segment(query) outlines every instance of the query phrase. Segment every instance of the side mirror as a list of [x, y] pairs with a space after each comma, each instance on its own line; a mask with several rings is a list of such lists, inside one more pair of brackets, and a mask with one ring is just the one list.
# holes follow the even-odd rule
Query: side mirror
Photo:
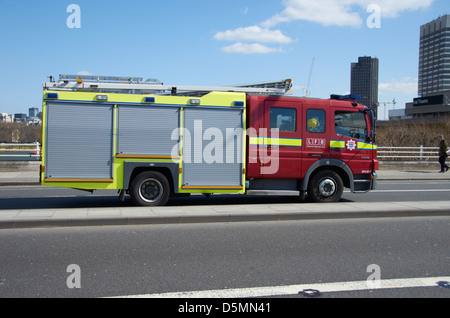
[[369, 136], [371, 141], [373, 141], [374, 143], [375, 139], [376, 133], [374, 130], [370, 130]]

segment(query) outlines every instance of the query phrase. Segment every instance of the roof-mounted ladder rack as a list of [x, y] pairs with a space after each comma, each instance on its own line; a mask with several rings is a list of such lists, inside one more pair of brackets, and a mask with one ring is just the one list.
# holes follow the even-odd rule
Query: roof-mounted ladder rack
[[182, 96], [199, 96], [204, 95], [213, 91], [232, 92], [241, 92], [259, 95], [288, 95], [293, 93], [292, 84], [292, 80], [289, 79], [280, 81], [258, 83], [235, 86], [191, 86], [165, 85], [156, 79], [148, 79], [144, 81], [141, 77], [96, 76], [94, 75], [67, 75], [61, 74], [58, 82], [53, 81], [53, 77], [49, 77], [51, 81], [43, 83], [44, 89], [49, 90], [85, 91], [117, 93], [140, 94], [169, 95]]

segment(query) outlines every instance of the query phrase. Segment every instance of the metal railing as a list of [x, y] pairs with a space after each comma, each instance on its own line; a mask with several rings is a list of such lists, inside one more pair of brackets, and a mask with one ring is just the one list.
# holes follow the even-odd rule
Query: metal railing
[[[377, 156], [378, 159], [387, 161], [391, 160], [395, 161], [410, 160], [415, 161], [436, 160], [439, 158], [438, 153], [438, 147], [427, 147], [422, 146], [418, 147], [378, 147]], [[40, 157], [40, 145], [37, 141], [36, 143], [22, 144], [0, 144], [0, 160], [4, 160], [12, 157], [19, 158], [33, 158], [38, 161]]]
[[18, 160], [23, 159], [23, 160], [27, 159], [38, 160], [40, 159], [40, 143], [37, 142], [33, 143], [24, 144], [10, 143], [0, 143], [0, 160], [10, 160], [14, 159]]
[[378, 147], [377, 156], [378, 159], [387, 161], [391, 160], [396, 161], [416, 161], [437, 160], [439, 157], [438, 153], [439, 147], [427, 147], [421, 146], [419, 147]]

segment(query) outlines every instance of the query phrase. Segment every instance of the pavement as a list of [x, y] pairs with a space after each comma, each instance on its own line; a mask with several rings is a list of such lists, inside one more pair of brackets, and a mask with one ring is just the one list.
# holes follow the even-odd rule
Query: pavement
[[[93, 226], [156, 224], [175, 224], [198, 223], [228, 222], [298, 220], [382, 217], [428, 216], [450, 216], [450, 200], [448, 201], [391, 202], [352, 202], [324, 203], [320, 204], [303, 202], [295, 203], [220, 205], [215, 206], [209, 205], [172, 206], [158, 207], [137, 207], [129, 206], [110, 208], [39, 209], [7, 210], [0, 210], [0, 229]], [[433, 170], [379, 170], [378, 175], [378, 181], [428, 181], [439, 180], [450, 181], [450, 173], [439, 173]], [[26, 172], [0, 172], [0, 187], [11, 186], [39, 186], [37, 173], [33, 171]]]

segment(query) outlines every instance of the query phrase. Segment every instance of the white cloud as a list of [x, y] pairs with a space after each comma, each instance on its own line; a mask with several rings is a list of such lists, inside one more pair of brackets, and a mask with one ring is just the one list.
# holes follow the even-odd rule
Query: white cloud
[[262, 25], [266, 27], [272, 27], [280, 23], [301, 20], [320, 23], [326, 26], [334, 25], [341, 26], [358, 26], [362, 24], [362, 20], [358, 13], [350, 12], [350, 4], [348, 0], [341, 1], [335, 0], [285, 0], [284, 3], [285, 7], [286, 7], [284, 11], [263, 22]]
[[282, 52], [282, 48], [274, 48], [270, 47], [257, 43], [245, 43], [239, 42], [229, 46], [225, 47], [222, 49], [224, 52], [231, 53], [252, 54], [264, 54], [278, 52]]
[[285, 35], [279, 30], [270, 30], [266, 28], [262, 28], [258, 26], [251, 26], [247, 27], [244, 27], [233, 30], [229, 30], [221, 32], [219, 32], [214, 35], [214, 39], [224, 41], [235, 41], [271, 43], [288, 43], [292, 42], [292, 39]]
[[352, 26], [354, 27], [361, 26], [364, 18], [368, 15], [367, 8], [373, 4], [378, 5], [381, 11], [381, 16], [385, 18], [397, 17], [401, 13], [405, 11], [413, 11], [426, 8], [430, 6], [434, 0], [340, 0], [284, 0], [285, 9], [280, 13], [263, 22], [263, 27], [272, 27], [284, 22], [289, 22], [298, 20], [302, 20], [321, 24], [325, 26]]
[[393, 79], [388, 82], [382, 83], [379, 84], [379, 94], [392, 93], [396, 93], [406, 95], [413, 95], [417, 94], [418, 86], [418, 78], [405, 77], [401, 79]]
[[[386, 18], [391, 18], [396, 17], [401, 13], [405, 11], [413, 11], [426, 8], [430, 6], [434, 0], [319, 0], [283, 0], [283, 4], [285, 8], [281, 13], [277, 14], [257, 25], [238, 28], [234, 30], [221, 31], [216, 33], [213, 38], [220, 41], [233, 41], [238, 43], [222, 48], [226, 52], [251, 54], [256, 53], [260, 54], [278, 52], [283, 50], [280, 48], [272, 48], [260, 43], [269, 43], [288, 44], [294, 41], [291, 38], [283, 34], [282, 30], [272, 30], [270, 29], [284, 22], [289, 22], [301, 20], [320, 24], [326, 26], [341, 26], [360, 27], [370, 16], [374, 7], [380, 10], [381, 17]], [[244, 11], [245, 15], [248, 11], [248, 7]]]

